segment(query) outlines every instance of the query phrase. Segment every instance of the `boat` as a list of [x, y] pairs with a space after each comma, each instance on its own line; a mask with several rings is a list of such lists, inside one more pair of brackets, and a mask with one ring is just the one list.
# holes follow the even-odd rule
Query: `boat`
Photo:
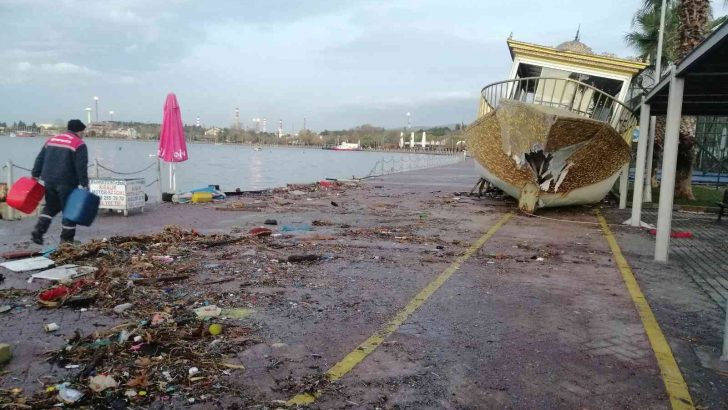
[[34, 137], [37, 136], [33, 133], [25, 131], [18, 131], [15, 135], [18, 137]]
[[517, 200], [520, 210], [531, 214], [538, 208], [588, 204], [600, 202], [612, 188], [630, 159], [630, 144], [637, 121], [633, 112], [620, 98], [626, 98], [632, 77], [646, 67], [644, 63], [593, 54], [590, 48], [578, 41], [578, 34], [574, 41], [565, 42], [555, 48], [508, 40], [513, 61], [512, 78], [487, 85], [481, 91], [479, 118], [466, 129], [468, 154], [475, 158], [486, 181]]
[[341, 151], [356, 151], [361, 150], [360, 145], [359, 143], [353, 143], [343, 142], [339, 144], [339, 145], [331, 147], [325, 147], [322, 149]]
[[255, 146], [254, 151], [262, 151], [262, 148], [260, 147], [256, 147]]

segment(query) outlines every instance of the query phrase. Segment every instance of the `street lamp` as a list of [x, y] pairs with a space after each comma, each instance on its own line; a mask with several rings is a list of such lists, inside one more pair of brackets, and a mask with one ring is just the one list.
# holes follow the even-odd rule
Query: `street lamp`
[[110, 117], [110, 121], [113, 122], [114, 120], [113, 115], [114, 117], [114, 112], [115, 111], [111, 110], [109, 112]]
[[408, 130], [411, 129], [411, 113], [409, 112], [406, 113], [407, 119], [407, 126]]
[[95, 117], [95, 122], [97, 122], [99, 121], [98, 116], [98, 102], [99, 98], [98, 96], [94, 96], [95, 106], [95, 113], [96, 119]]

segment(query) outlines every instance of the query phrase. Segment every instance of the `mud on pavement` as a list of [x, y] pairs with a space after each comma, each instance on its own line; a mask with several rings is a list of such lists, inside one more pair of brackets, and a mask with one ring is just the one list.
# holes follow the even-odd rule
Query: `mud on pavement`
[[[421, 290], [445, 271], [514, 205], [500, 196], [473, 197], [465, 195], [478, 176], [471, 168], [462, 164], [354, 183], [300, 185], [232, 199], [216, 204], [175, 206], [175, 227], [164, 216], [167, 205], [154, 210], [160, 217], [144, 215], [146, 225], [134, 228], [114, 216], [99, 219], [95, 239], [75, 248], [58, 248], [57, 262], [98, 267], [94, 275], [77, 279], [61, 297], [39, 305], [38, 298], [53, 285], [39, 280], [27, 284], [27, 274], [4, 272], [5, 282], [0, 285], [0, 304], [12, 307], [0, 316], [3, 331], [0, 342], [13, 344], [14, 356], [0, 376], [0, 403], [29, 408], [50, 407], [58, 403], [61, 390], [75, 390], [84, 395], [74, 405], [101, 408], [223, 407], [228, 408], [277, 408], [300, 393], [315, 392], [320, 395], [310, 408], [666, 408], [670, 405], [639, 319], [597, 227], [516, 216], [490, 238], [369, 355], [340, 379], [332, 382], [325, 373], [404, 309]], [[560, 216], [593, 222], [592, 209], [578, 208]], [[43, 332], [43, 324], [58, 323], [57, 332]]]

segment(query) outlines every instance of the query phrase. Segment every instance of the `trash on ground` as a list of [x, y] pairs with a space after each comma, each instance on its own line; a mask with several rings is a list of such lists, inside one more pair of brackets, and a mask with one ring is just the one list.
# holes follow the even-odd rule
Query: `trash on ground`
[[[688, 231], [672, 231], [670, 236], [672, 237], [670, 238], [692, 238], [693, 236], [692, 232]], [[657, 231], [656, 229], [651, 229], [649, 234], [656, 235]]]
[[53, 332], [59, 329], [60, 327], [58, 324], [54, 323], [49, 323], [44, 325], [44, 332]]
[[223, 329], [222, 325], [215, 323], [216, 324], [211, 324], [208, 329], [208, 331], [211, 335], [216, 336], [222, 333]]
[[296, 263], [305, 262], [313, 262], [321, 259], [323, 258], [319, 255], [311, 254], [307, 254], [303, 255], [291, 255], [287, 258], [288, 262]]
[[40, 292], [37, 299], [38, 303], [45, 307], [52, 308], [60, 307], [65, 304], [72, 304], [88, 298], [95, 299], [95, 291], [91, 290], [88, 294], [84, 295], [81, 292], [90, 287], [90, 283], [83, 279], [80, 279], [70, 284], [61, 284]]
[[73, 264], [64, 265], [42, 271], [31, 275], [27, 282], [31, 284], [34, 279], [43, 279], [55, 281], [66, 282], [78, 277], [87, 275], [95, 272], [98, 268], [87, 266], [81, 266]]
[[120, 314], [122, 313], [133, 306], [133, 304], [131, 303], [125, 303], [115, 306], [113, 309], [114, 312]]
[[12, 356], [12, 345], [5, 343], [0, 343], [0, 365], [8, 363], [11, 360]]
[[277, 225], [278, 223], [276, 219], [266, 219], [264, 223], [266, 225]]
[[0, 263], [0, 267], [1, 266], [11, 271], [16, 272], [23, 272], [43, 269], [48, 268], [55, 265], [55, 262], [53, 260], [43, 256], [39, 256], [30, 258]]
[[240, 319], [248, 316], [254, 312], [254, 310], [245, 308], [227, 308], [221, 310], [220, 316], [227, 318]]
[[7, 260], [26, 258], [42, 255], [42, 252], [33, 250], [16, 250], [14, 251], [10, 251], [0, 254], [0, 258], [1, 257]]
[[98, 393], [110, 388], [115, 388], [119, 386], [119, 384], [112, 376], [103, 374], [89, 378], [89, 388], [94, 391]]
[[220, 316], [222, 309], [214, 305], [210, 305], [194, 309], [194, 311], [198, 318], [208, 318]]
[[280, 231], [283, 232], [308, 231], [312, 230], [311, 229], [311, 225], [306, 224], [296, 225], [289, 225], [285, 224], [287, 225], [281, 225]]
[[80, 400], [84, 395], [83, 393], [78, 390], [71, 388], [66, 387], [66, 383], [57, 386], [58, 392], [58, 399], [67, 404], [71, 404], [76, 402]]
[[268, 228], [262, 227], [255, 227], [257, 228], [252, 228], [249, 232], [250, 235], [255, 236], [269, 236], [272, 234], [272, 230]]
[[156, 255], [152, 256], [152, 260], [153, 260], [160, 263], [164, 263], [166, 264], [174, 262], [174, 258], [168, 255]]

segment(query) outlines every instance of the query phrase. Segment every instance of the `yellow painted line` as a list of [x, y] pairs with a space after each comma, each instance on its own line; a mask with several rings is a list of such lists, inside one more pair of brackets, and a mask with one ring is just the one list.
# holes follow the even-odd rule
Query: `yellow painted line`
[[[335, 381], [340, 379], [361, 362], [379, 346], [383, 343], [386, 337], [394, 332], [435, 292], [460, 268], [461, 264], [471, 257], [481, 247], [512, 217], [512, 212], [504, 216], [473, 244], [453, 263], [426, 286], [389, 322], [385, 326], [370, 337], [327, 371], [328, 380]], [[312, 393], [304, 393], [296, 395], [287, 402], [287, 406], [305, 405], [312, 404], [321, 394], [320, 390]]]
[[658, 363], [663, 381], [671, 403], [672, 410], [695, 409], [687, 386], [672, 353], [671, 349], [663, 334], [645, 297], [640, 288], [628, 263], [624, 257], [618, 244], [605, 219], [597, 209], [597, 217], [601, 225], [604, 234], [611, 248], [615, 262], [622, 274], [623, 279], [642, 321], [646, 333]]

